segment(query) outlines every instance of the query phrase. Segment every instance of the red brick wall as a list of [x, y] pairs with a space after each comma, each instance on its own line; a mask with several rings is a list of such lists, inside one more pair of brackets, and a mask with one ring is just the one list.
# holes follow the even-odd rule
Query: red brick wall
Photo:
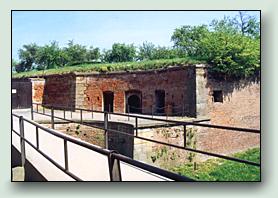
[[[211, 78], [208, 81], [208, 90], [209, 88], [208, 102], [210, 123], [213, 124], [229, 126], [249, 128], [260, 129], [260, 82], [248, 79], [249, 80], [232, 81], [218, 81]], [[197, 137], [198, 148], [203, 150], [225, 154], [233, 153], [254, 147], [259, 147], [260, 141], [260, 134], [245, 133], [241, 132], [240, 133], [226, 130], [202, 128], [200, 128]], [[219, 102], [213, 102], [213, 90], [223, 90], [223, 103]]]
[[71, 75], [59, 75], [55, 76], [50, 76], [45, 78], [44, 91], [44, 93], [42, 99], [42, 103], [46, 105], [62, 106], [67, 107], [75, 106], [75, 85], [76, 87], [75, 80], [75, 76]]
[[[217, 124], [222, 124], [236, 126], [240, 127], [253, 128], [257, 129], [260, 128], [260, 82], [249, 80], [242, 80], [234, 82], [224, 81], [217, 81], [210, 78], [208, 82], [209, 92], [208, 98], [209, 112], [209, 116], [212, 123]], [[223, 90], [223, 103], [217, 102], [213, 102], [213, 90]]]
[[194, 88], [193, 84], [195, 83], [194, 78], [194, 69], [192, 72], [192, 68], [188, 67], [188, 69], [177, 69], [161, 71], [139, 72], [130, 73], [93, 75], [84, 77], [77, 77], [77, 81], [83, 82], [84, 86], [81, 91], [81, 94], [77, 96], [77, 100], [81, 102], [83, 96], [83, 103], [78, 104], [87, 108], [93, 107], [96, 110], [103, 110], [103, 92], [108, 91], [114, 92], [114, 112], [126, 112], [125, 106], [126, 104], [125, 97], [126, 91], [134, 90], [138, 90], [142, 92], [142, 101], [143, 113], [151, 113], [152, 107], [155, 103], [155, 90], [165, 90], [165, 105], [179, 105], [181, 112], [183, 103], [188, 109], [194, 104]]

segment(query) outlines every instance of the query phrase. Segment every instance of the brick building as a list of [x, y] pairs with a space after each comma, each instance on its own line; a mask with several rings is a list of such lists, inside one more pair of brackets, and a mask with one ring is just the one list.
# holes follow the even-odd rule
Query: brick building
[[[77, 107], [105, 111], [151, 114], [175, 116], [184, 115], [192, 117], [204, 116], [211, 119], [211, 123], [227, 125], [233, 125], [246, 127], [259, 128], [260, 106], [260, 82], [253, 79], [233, 80], [235, 81], [219, 80], [215, 79], [207, 74], [207, 69], [204, 65], [196, 64], [197, 65], [178, 66], [161, 69], [142, 71], [130, 71], [101, 73], [95, 72], [82, 74], [82, 73], [55, 75], [48, 75], [35, 78], [31, 78], [32, 88], [32, 98], [33, 102], [40, 102], [46, 105], [50, 105], [63, 106], [72, 108]], [[27, 79], [13, 79], [13, 86]]]

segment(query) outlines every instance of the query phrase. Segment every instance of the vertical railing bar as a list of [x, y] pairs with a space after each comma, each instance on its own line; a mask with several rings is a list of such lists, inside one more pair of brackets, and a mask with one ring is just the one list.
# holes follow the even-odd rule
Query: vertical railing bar
[[120, 161], [113, 156], [113, 153], [110, 153], [108, 156], [109, 173], [110, 175], [110, 181], [122, 181], [120, 165]]
[[83, 119], [82, 112], [83, 112], [81, 108], [80, 111], [80, 122], [83, 123]]
[[33, 102], [31, 105], [31, 120], [34, 120], [34, 115]]
[[36, 110], [38, 113], [38, 102], [36, 105]]
[[184, 104], [183, 104], [182, 117], [186, 116], [185, 115], [185, 111], [184, 113], [185, 109]]
[[71, 118], [72, 120], [73, 108], [73, 104], [71, 104]]
[[105, 137], [105, 148], [108, 149], [108, 115], [106, 111], [104, 113], [104, 123]]
[[24, 123], [23, 116], [20, 116], [19, 118], [19, 122], [20, 138], [21, 154], [21, 166], [24, 167], [25, 165], [26, 157], [25, 148], [24, 133]]
[[13, 129], [13, 115], [12, 113], [11, 120], [11, 129], [13, 132], [14, 127]]
[[54, 129], [54, 110], [52, 106], [51, 109], [51, 128]]
[[137, 138], [138, 134], [138, 117], [135, 117], [135, 121], [136, 133], [135, 135]]
[[39, 138], [38, 127], [36, 125], [36, 144], [38, 150], [39, 148]]
[[65, 166], [65, 170], [68, 171], [69, 170], [68, 163], [68, 152], [67, 141], [68, 140], [64, 139], [64, 154]]
[[111, 105], [109, 103], [109, 111], [107, 112], [109, 112], [108, 116], [109, 114], [109, 119], [111, 119], [111, 112], [110, 114], [111, 110]]
[[128, 121], [130, 121], [129, 112], [130, 114], [130, 107], [131, 106], [127, 105], [128, 109]]
[[186, 125], [182, 125], [184, 126], [184, 148], [186, 148]]
[[94, 116], [93, 113], [93, 105], [91, 109], [92, 113], [92, 120]]
[[66, 118], [65, 111], [65, 109], [63, 109], [63, 114], [64, 120]]

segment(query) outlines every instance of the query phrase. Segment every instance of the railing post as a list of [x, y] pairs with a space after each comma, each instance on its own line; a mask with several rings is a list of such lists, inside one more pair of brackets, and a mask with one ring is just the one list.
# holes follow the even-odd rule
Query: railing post
[[166, 120], [168, 120], [169, 109], [169, 105], [167, 105], [166, 108]]
[[105, 131], [104, 130], [105, 134], [105, 148], [108, 149], [108, 114], [105, 110], [104, 115], [104, 129]]
[[110, 153], [108, 156], [109, 170], [110, 176], [110, 180], [113, 181], [122, 181], [121, 175], [120, 164], [119, 160], [114, 157], [113, 153]]
[[31, 120], [34, 120], [34, 115], [33, 102], [31, 105]]
[[186, 125], [183, 125], [184, 129], [184, 148], [186, 148]]
[[38, 104], [36, 104], [36, 110], [38, 113]]
[[65, 163], [64, 161], [65, 165], [65, 170], [68, 171], [69, 170], [68, 165], [68, 152], [67, 141], [68, 140], [64, 139], [64, 157]]
[[109, 103], [109, 119], [111, 119], [111, 105]]
[[185, 108], [183, 103], [182, 117], [184, 117], [185, 113]]
[[19, 122], [20, 138], [21, 154], [21, 166], [24, 167], [25, 165], [26, 158], [25, 147], [24, 132], [24, 123], [23, 116], [20, 116], [19, 118]]
[[72, 118], [73, 106], [73, 104], [71, 104], [71, 120]]
[[63, 109], [63, 114], [64, 120], [66, 118], [65, 111], [65, 109]]
[[138, 134], [138, 117], [135, 117], [135, 123], [136, 131], [136, 135], [135, 135], [137, 138]]
[[151, 114], [153, 119], [153, 112], [154, 114], [153, 109], [153, 105], [151, 105]]
[[80, 122], [83, 123], [83, 119], [82, 112], [83, 112], [81, 108], [80, 111]]
[[93, 112], [93, 105], [91, 109], [92, 111], [92, 118], [93, 120], [93, 115], [94, 117]]
[[128, 109], [128, 121], [130, 121], [129, 113], [130, 111], [130, 107], [131, 106], [127, 105]]
[[54, 129], [54, 110], [52, 106], [51, 109], [51, 128]]
[[38, 150], [39, 148], [39, 138], [38, 127], [36, 125], [36, 144]]

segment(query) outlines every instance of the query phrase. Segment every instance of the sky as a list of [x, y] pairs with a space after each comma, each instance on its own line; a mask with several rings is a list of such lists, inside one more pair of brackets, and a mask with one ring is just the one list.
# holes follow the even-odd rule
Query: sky
[[[39, 45], [43, 45], [48, 44], [52, 41], [57, 41], [61, 47], [65, 47], [70, 39], [76, 43], [89, 46], [99, 47], [101, 50], [106, 49], [111, 49], [112, 43], [120, 43], [133, 44], [137, 46], [141, 45], [144, 41], [148, 41], [160, 46], [172, 46], [171, 37], [175, 29], [185, 25], [198, 25], [205, 24], [209, 25], [213, 19], [221, 19], [225, 16], [234, 17], [239, 13], [236, 11], [12, 11], [12, 55], [13, 59], [18, 60], [18, 50], [25, 44], [35, 43]], [[248, 14], [256, 16], [259, 20], [259, 11], [248, 12]]]

